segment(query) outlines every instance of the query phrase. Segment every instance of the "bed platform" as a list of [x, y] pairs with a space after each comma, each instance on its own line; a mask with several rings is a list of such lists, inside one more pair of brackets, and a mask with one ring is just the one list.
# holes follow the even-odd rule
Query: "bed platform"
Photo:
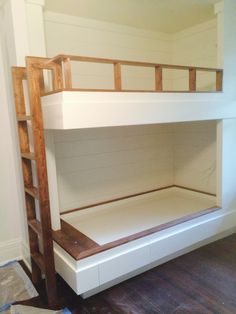
[[[55, 290], [54, 265], [53, 253], [56, 271], [62, 276], [77, 294], [87, 297], [110, 286], [164, 262], [192, 248], [233, 228], [236, 212], [226, 211], [222, 208], [221, 189], [221, 133], [220, 120], [236, 114], [236, 107], [229, 103], [225, 109], [222, 89], [223, 71], [219, 69], [200, 68], [126, 61], [60, 55], [52, 59], [31, 57], [27, 58], [27, 68], [14, 68], [16, 108], [20, 139], [31, 249], [31, 259], [35, 282], [39, 279], [39, 270], [47, 276], [49, 298], [53, 304], [54, 294], [49, 292]], [[81, 88], [74, 84], [72, 66], [75, 62], [99, 63], [109, 65], [113, 70], [113, 88], [100, 90], [92, 88]], [[123, 84], [123, 66], [134, 67], [147, 67], [153, 70], [153, 90], [127, 90]], [[164, 90], [164, 79], [165, 69], [186, 70], [188, 81], [188, 89], [180, 91]], [[197, 73], [203, 71], [213, 73], [215, 78], [209, 90], [198, 90]], [[189, 128], [183, 124], [180, 132], [173, 123], [213, 121], [209, 125], [199, 124]], [[28, 80], [30, 105], [28, 107], [22, 82]], [[142, 129], [142, 126], [163, 125], [162, 133], [156, 133], [156, 129]], [[31, 128], [35, 151], [31, 151], [29, 134]], [[34, 162], [38, 180], [32, 177]], [[125, 141], [126, 134], [121, 127], [126, 127], [125, 132], [129, 131], [129, 140]], [[43, 249], [41, 252], [38, 240], [43, 239]], [[35, 199], [38, 200], [39, 216], [36, 211]], [[114, 157], [116, 152], [124, 164], [119, 164], [119, 157]], [[79, 205], [76, 207], [70, 207], [71, 202]], [[58, 142], [54, 142], [56, 133], [58, 137]], [[126, 187], [120, 178], [125, 178]], [[88, 195], [88, 201], [84, 200], [84, 195]], [[69, 134], [74, 136], [70, 143]], [[175, 182], [187, 182], [187, 184], [179, 184]], [[74, 199], [69, 203], [69, 195]], [[93, 134], [87, 132], [94, 128]], [[129, 129], [135, 125], [137, 129]], [[93, 175], [97, 178], [93, 182]], [[135, 158], [138, 153], [141, 157]], [[81, 151], [84, 146], [85, 152]]]
[[53, 237], [55, 242], [54, 246], [56, 269], [74, 290], [78, 294], [85, 298], [135, 275], [164, 262], [188, 250], [191, 246], [222, 233], [234, 226], [235, 212], [224, 213], [216, 204], [216, 196], [177, 187], [170, 187], [165, 189], [109, 203], [75, 211], [61, 215], [62, 224], [60, 231], [54, 231]]
[[[74, 211], [67, 213], [61, 215], [61, 220], [80, 232], [88, 238], [92, 242], [96, 243], [95, 252], [99, 246], [101, 251], [124, 243], [158, 231], [191, 219], [211, 212], [218, 209], [215, 195], [211, 195], [203, 193], [191, 191], [183, 188], [175, 187], [168, 187], [156, 191], [143, 194], [138, 196], [128, 197], [124, 199], [110, 202], [105, 204]], [[73, 258], [80, 259], [80, 253], [76, 257], [73, 253]], [[84, 257], [87, 252], [83, 252]], [[92, 254], [92, 250], [91, 252], [86, 254]]]

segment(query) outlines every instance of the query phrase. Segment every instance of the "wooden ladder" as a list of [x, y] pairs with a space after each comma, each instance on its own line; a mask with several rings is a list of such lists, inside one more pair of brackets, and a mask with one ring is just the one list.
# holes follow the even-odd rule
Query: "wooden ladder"
[[[32, 77], [32, 66], [26, 67], [15, 67], [12, 69], [14, 94], [16, 111], [18, 128], [19, 142], [22, 164], [22, 172], [24, 184], [25, 199], [27, 218], [31, 259], [32, 275], [32, 280], [35, 285], [42, 280], [42, 274], [45, 278], [48, 306], [54, 309], [57, 305], [57, 300], [56, 277], [53, 248], [48, 186], [45, 148], [40, 93], [40, 89], [42, 86], [42, 71], [36, 71], [36, 77]], [[26, 100], [23, 82], [27, 80], [29, 93], [29, 108], [26, 108]], [[33, 148], [30, 140], [30, 127], [31, 129]], [[33, 162], [36, 168], [33, 171]]]

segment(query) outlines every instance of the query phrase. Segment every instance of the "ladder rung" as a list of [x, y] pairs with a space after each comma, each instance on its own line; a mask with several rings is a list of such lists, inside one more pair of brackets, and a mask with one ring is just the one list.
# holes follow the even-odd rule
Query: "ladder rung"
[[17, 120], [18, 122], [27, 121], [31, 120], [31, 116], [29, 115], [17, 115]]
[[42, 229], [40, 221], [39, 221], [36, 219], [32, 219], [28, 221], [28, 224], [33, 231], [39, 235], [43, 234], [42, 233]]
[[35, 198], [38, 199], [38, 189], [34, 187], [30, 187], [29, 189], [29, 187], [25, 187], [25, 192]]
[[43, 255], [40, 253], [33, 253], [35, 254], [31, 254], [31, 256], [34, 261], [41, 270], [43, 272], [45, 272], [45, 265]]
[[34, 153], [28, 152], [22, 152], [21, 155], [21, 157], [26, 159], [35, 160], [35, 156]]

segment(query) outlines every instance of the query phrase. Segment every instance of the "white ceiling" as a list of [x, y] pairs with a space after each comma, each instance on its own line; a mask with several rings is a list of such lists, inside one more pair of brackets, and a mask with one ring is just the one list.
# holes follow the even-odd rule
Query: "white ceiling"
[[221, 0], [138, 0], [46, 0], [45, 10], [88, 18], [132, 26], [145, 29], [170, 33], [180, 31], [186, 28], [208, 20], [214, 18], [214, 4]]

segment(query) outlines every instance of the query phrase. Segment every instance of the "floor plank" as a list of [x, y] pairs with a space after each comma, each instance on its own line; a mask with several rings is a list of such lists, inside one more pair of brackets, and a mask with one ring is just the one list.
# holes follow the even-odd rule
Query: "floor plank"
[[[71, 310], [73, 314], [114, 314], [122, 313], [127, 314], [184, 314], [190, 313], [199, 314], [231, 314], [236, 313], [236, 234], [203, 247], [155, 268], [145, 273], [120, 284], [85, 300], [83, 300], [73, 292], [61, 278], [58, 278], [58, 285], [62, 306], [66, 306]], [[43, 285], [38, 288], [40, 294], [40, 298], [29, 301], [25, 303], [37, 306], [45, 306], [45, 298]]]

